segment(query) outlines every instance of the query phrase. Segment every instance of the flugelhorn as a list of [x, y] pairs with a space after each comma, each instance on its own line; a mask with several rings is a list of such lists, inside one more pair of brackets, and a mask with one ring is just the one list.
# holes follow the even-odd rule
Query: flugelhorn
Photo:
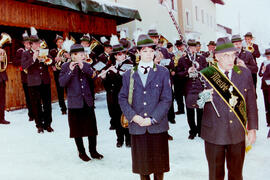
[[40, 44], [39, 54], [38, 57], [39, 61], [44, 63], [46, 65], [51, 65], [53, 61], [52, 60], [52, 59], [48, 57], [49, 51], [49, 49], [47, 49], [47, 44], [44, 39]]
[[[4, 72], [6, 70], [7, 66], [7, 55], [5, 51], [4, 50], [3, 54], [0, 55], [1, 56], [0, 61], [0, 72]], [[11, 43], [12, 39], [11, 39], [10, 35], [9, 35], [6, 33], [1, 33], [0, 48], [4, 46], [3, 45], [7, 43]]]

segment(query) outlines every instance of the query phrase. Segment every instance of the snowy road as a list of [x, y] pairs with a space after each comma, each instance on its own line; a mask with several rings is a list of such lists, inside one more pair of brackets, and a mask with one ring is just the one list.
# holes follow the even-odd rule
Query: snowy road
[[[116, 141], [116, 137], [115, 132], [109, 130], [109, 117], [106, 104], [105, 93], [97, 94], [96, 107], [96, 113], [99, 133], [98, 138], [98, 151], [104, 155], [104, 159], [100, 161], [96, 160], [92, 160], [86, 163], [81, 161], [78, 157], [74, 140], [69, 138], [69, 130], [66, 116], [61, 115], [61, 112], [57, 103], [53, 103], [53, 122], [52, 126], [56, 132], [50, 134], [46, 132], [43, 134], [38, 134], [33, 121], [29, 123], [26, 109], [6, 113], [6, 119], [12, 122], [9, 126], [0, 125], [0, 180], [128, 180], [134, 180], [139, 179], [138, 175], [134, 175], [131, 170], [131, 156], [130, 149], [124, 147], [119, 149], [115, 147]], [[165, 179], [172, 180], [208, 180], [208, 171], [207, 162], [204, 153], [204, 148], [203, 141], [198, 138], [192, 141], [188, 140], [188, 126], [185, 115], [176, 116], [176, 125], [170, 125], [170, 133], [175, 139], [169, 143], [170, 151], [170, 164], [171, 168], [170, 172], [165, 174]], [[258, 98], [260, 129], [257, 134], [257, 142], [251, 151], [246, 156], [244, 168], [244, 180], [268, 180], [270, 175], [269, 171], [270, 163], [270, 144], [266, 137], [268, 130], [265, 122], [264, 105], [261, 90], [257, 89]], [[84, 147], [88, 146], [87, 140]]]

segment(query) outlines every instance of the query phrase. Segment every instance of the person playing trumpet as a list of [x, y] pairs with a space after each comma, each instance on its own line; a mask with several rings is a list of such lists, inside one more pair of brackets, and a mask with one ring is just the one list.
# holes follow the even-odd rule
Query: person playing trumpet
[[[91, 65], [92, 68], [93, 66], [96, 62], [95, 58], [96, 60], [95, 54], [94, 52], [90, 50], [90, 46], [91, 38], [89, 34], [87, 34], [89, 33], [85, 34], [81, 37], [80, 41], [82, 41], [79, 43], [83, 46], [85, 50], [85, 54], [86, 58], [84, 60]], [[95, 99], [94, 81], [93, 79], [92, 79], [90, 79], [90, 87], [92, 95], [93, 98]]]
[[49, 132], [54, 132], [53, 128], [51, 127], [52, 119], [51, 95], [51, 89], [50, 85], [51, 81], [48, 69], [48, 65], [45, 64], [46, 60], [45, 57], [40, 57], [40, 47], [41, 41], [37, 35], [37, 31], [31, 26], [31, 34], [30, 39], [31, 49], [22, 53], [22, 60], [21, 64], [23, 69], [27, 70], [27, 81], [29, 89], [30, 95], [30, 99], [32, 107], [33, 114], [35, 121], [38, 133], [44, 133], [44, 130], [47, 130]]
[[[260, 57], [261, 54], [260, 53], [258, 45], [252, 42], [253, 40], [253, 36], [251, 32], [247, 32], [249, 33], [246, 33], [244, 37], [245, 39], [245, 41], [247, 45], [246, 50], [250, 51], [252, 54], [256, 64], [257, 64], [257, 63], [256, 59]], [[255, 87], [255, 91], [256, 90], [257, 80], [257, 73], [252, 73], [253, 82]]]
[[30, 100], [29, 90], [27, 82], [27, 71], [23, 69], [22, 70], [21, 63], [22, 65], [21, 59], [22, 61], [22, 56], [23, 52], [28, 51], [31, 49], [30, 40], [30, 38], [26, 30], [22, 35], [22, 43], [24, 47], [23, 48], [19, 48], [16, 52], [16, 55], [14, 59], [13, 60], [13, 65], [20, 67], [21, 75], [21, 79], [22, 85], [24, 92], [26, 102], [26, 106], [28, 110], [29, 121], [33, 121], [34, 119], [32, 108], [32, 106]]
[[85, 52], [83, 46], [79, 44], [75, 44], [71, 46], [70, 51], [72, 61], [63, 64], [59, 77], [59, 82], [61, 86], [67, 88], [68, 112], [68, 119], [70, 131], [70, 138], [74, 138], [79, 154], [79, 158], [85, 161], [91, 160], [85, 151], [82, 137], [88, 137], [89, 145], [89, 151], [92, 158], [97, 159], [102, 159], [103, 155], [99, 154], [96, 149], [97, 143], [97, 127], [95, 114], [94, 109], [94, 98], [91, 92], [90, 81], [88, 80], [95, 78], [96, 74], [89, 63], [84, 62], [85, 56]]
[[[67, 114], [67, 110], [64, 98], [64, 88], [60, 87], [59, 82], [59, 78], [60, 70], [55, 67], [57, 66], [52, 66], [54, 77], [55, 82], [56, 86], [57, 92], [59, 103], [60, 108], [63, 115]], [[60, 50], [61, 52], [62, 47], [64, 40], [63, 42], [63, 37], [57, 34], [55, 40], [55, 41], [57, 48], [51, 49], [50, 51], [50, 55], [53, 59], [55, 63], [60, 63], [58, 62], [62, 61], [62, 57], [59, 57], [58, 54]], [[65, 54], [64, 56], [66, 56]]]

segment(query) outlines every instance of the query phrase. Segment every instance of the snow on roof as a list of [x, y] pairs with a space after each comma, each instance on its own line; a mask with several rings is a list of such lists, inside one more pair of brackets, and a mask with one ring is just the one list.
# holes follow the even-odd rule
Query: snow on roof
[[104, 9], [104, 5], [107, 5], [113, 7], [119, 7], [128, 9], [137, 10], [136, 8], [132, 8], [128, 6], [126, 6], [122, 4], [113, 2], [106, 0], [91, 0], [89, 1], [93, 1], [98, 3], [103, 6]]

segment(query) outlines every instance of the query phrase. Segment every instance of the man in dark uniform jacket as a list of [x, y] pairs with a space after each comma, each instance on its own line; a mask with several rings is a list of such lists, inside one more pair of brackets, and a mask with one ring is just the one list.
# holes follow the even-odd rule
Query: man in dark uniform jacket
[[25, 96], [26, 104], [26, 106], [28, 110], [29, 121], [33, 121], [34, 120], [34, 116], [33, 113], [30, 99], [29, 90], [27, 82], [27, 71], [22, 69], [21, 65], [22, 55], [25, 51], [29, 51], [31, 47], [30, 44], [30, 39], [26, 30], [25, 32], [22, 36], [23, 38], [23, 42], [24, 48], [20, 48], [16, 51], [16, 55], [14, 59], [13, 60], [13, 64], [20, 67], [21, 75], [21, 80]]
[[[6, 72], [6, 70], [2, 71], [4, 72], [0, 72], [0, 124], [10, 124], [10, 122], [5, 120], [5, 110], [6, 92], [5, 94], [6, 90], [5, 91], [6, 87], [6, 82], [8, 79]], [[0, 47], [0, 62], [4, 61], [4, 54], [6, 53], [5, 50]]]
[[[177, 68], [177, 74], [180, 78], [184, 78], [186, 79], [185, 88], [186, 110], [187, 108], [187, 118], [190, 129], [189, 134], [190, 134], [188, 138], [192, 140], [192, 139], [196, 138], [197, 133], [200, 138], [201, 126], [201, 122], [203, 113], [203, 109], [193, 107], [189, 101], [189, 96], [193, 94], [196, 94], [202, 91], [203, 89], [201, 82], [198, 78], [190, 77], [190, 75], [195, 71], [195, 67], [198, 71], [207, 67], [207, 63], [205, 57], [196, 53], [196, 41], [190, 39], [188, 42], [189, 48], [193, 56], [195, 56], [196, 64], [195, 66], [191, 61], [188, 56], [182, 57], [179, 61]], [[196, 108], [197, 116], [197, 126], [195, 123], [195, 110]]]
[[110, 44], [109, 40], [108, 40], [104, 37], [102, 37], [101, 41], [104, 47], [104, 52], [98, 56], [98, 61], [100, 61], [104, 63], [105, 64], [107, 64], [109, 60], [110, 54], [112, 50], [112, 46]]
[[253, 74], [257, 74], [258, 70], [257, 64], [256, 63], [251, 52], [247, 51], [243, 48], [241, 36], [239, 35], [233, 35], [231, 40], [235, 47], [238, 48], [238, 58], [239, 58], [244, 61], [244, 62], [246, 66], [251, 72]]
[[40, 40], [36, 33], [31, 31], [30, 42], [31, 40], [31, 50], [25, 51], [22, 55], [22, 68], [27, 70], [27, 81], [29, 89], [32, 108], [37, 129], [38, 129], [38, 133], [43, 133], [45, 129], [49, 132], [53, 132], [51, 125], [52, 119], [52, 115], [51, 98], [50, 77], [48, 69], [48, 65], [45, 65], [44, 61], [37, 56], [39, 56]]
[[[175, 112], [176, 115], [180, 114], [184, 114], [185, 113], [184, 106], [184, 88], [183, 84], [185, 84], [185, 78], [179, 77], [180, 76], [176, 75], [173, 78], [174, 90], [174, 94], [176, 102], [178, 107], [177, 112]], [[186, 56], [185, 50], [185, 46], [181, 40], [177, 40], [175, 44], [176, 48], [177, 48], [177, 52], [174, 55], [175, 74], [179, 73], [177, 72], [178, 68], [177, 68], [179, 61], [181, 57]]]
[[[227, 161], [228, 177], [229, 180], [243, 180], [242, 171], [245, 154], [245, 130], [237, 117], [235, 109], [239, 107], [233, 103], [225, 101], [221, 96], [226, 91], [219, 91], [219, 95], [215, 89], [212, 95], [209, 99], [209, 101], [213, 101], [220, 116], [218, 117], [216, 112], [210, 102], [205, 103], [202, 123], [201, 136], [205, 141], [205, 152], [209, 168], [209, 180], [223, 180], [225, 175], [225, 160]], [[217, 47], [215, 51], [218, 63], [215, 66], [221, 77], [226, 77], [226, 76], [239, 91], [242, 94], [246, 104], [244, 113], [247, 118], [247, 123], [248, 129], [246, 130], [248, 139], [247, 144], [253, 144], [256, 139], [256, 129], [258, 129], [258, 114], [255, 94], [254, 91], [254, 87], [252, 84], [252, 77], [250, 71], [246, 68], [234, 65], [235, 55], [236, 49], [229, 39], [228, 37], [217, 39]], [[232, 93], [231, 98], [235, 95], [234, 88], [228, 88], [228, 92]], [[206, 68], [201, 72], [203, 73], [214, 66]], [[214, 88], [208, 84], [207, 84], [208, 88]], [[237, 98], [237, 104], [240, 99], [242, 98]], [[229, 87], [233, 87], [230, 83]], [[195, 105], [197, 100], [194, 100]], [[220, 78], [220, 80], [224, 81]]]
[[[251, 52], [255, 61], [256, 65], [257, 64], [257, 60], [256, 59], [260, 57], [260, 53], [258, 45], [254, 43], [252, 43], [253, 37], [252, 33], [251, 32], [247, 32], [249, 33], [246, 33], [244, 37], [245, 37], [245, 41], [247, 45], [247, 46], [249, 46], [253, 47], [253, 51], [252, 49]], [[254, 83], [255, 89], [256, 91], [257, 79], [257, 73], [253, 73], [252, 71], [253, 84]], [[248, 50], [248, 47], [247, 48], [246, 50]]]
[[201, 51], [201, 45], [200, 41], [196, 41], [196, 50], [199, 55], [203, 55], [204, 53], [205, 52]]
[[[103, 53], [99, 55], [98, 60], [102, 62], [108, 66], [110, 66], [111, 63], [110, 58], [110, 54], [112, 51], [112, 46], [110, 44], [109, 40], [107, 40], [104, 36], [103, 38], [102, 36], [101, 41], [104, 47], [104, 51]], [[114, 96], [111, 90], [105, 86], [106, 96], [107, 104], [109, 115], [111, 119], [110, 120], [110, 130], [115, 130], [116, 125], [115, 125], [113, 120], [114, 112], [113, 102]]]
[[213, 63], [214, 63], [215, 55], [214, 50], [215, 52], [216, 44], [214, 41], [209, 41], [208, 46], [207, 44], [208, 50], [208, 51], [202, 53], [202, 54], [206, 59], [206, 60], [209, 64], [210, 66], [212, 62]]
[[[80, 42], [81, 40], [80, 44], [84, 47], [86, 56], [85, 61], [89, 63], [90, 63], [91, 67], [93, 67], [93, 66], [96, 62], [96, 56], [94, 52], [90, 50], [90, 46], [91, 38], [88, 32], [87, 34], [85, 34], [81, 37]], [[89, 80], [92, 96], [95, 100], [94, 82], [94, 79], [89, 79]]]
[[[62, 115], [67, 114], [67, 108], [65, 103], [64, 94], [64, 88], [59, 86], [59, 75], [61, 70], [58, 69], [54, 66], [52, 66], [56, 88], [58, 97], [59, 105], [61, 109]], [[59, 52], [62, 48], [63, 42], [63, 37], [57, 34], [55, 40], [55, 41], [57, 48], [51, 49], [50, 51], [50, 55], [55, 63], [56, 63], [62, 60], [61, 57], [59, 57], [57, 56]]]

